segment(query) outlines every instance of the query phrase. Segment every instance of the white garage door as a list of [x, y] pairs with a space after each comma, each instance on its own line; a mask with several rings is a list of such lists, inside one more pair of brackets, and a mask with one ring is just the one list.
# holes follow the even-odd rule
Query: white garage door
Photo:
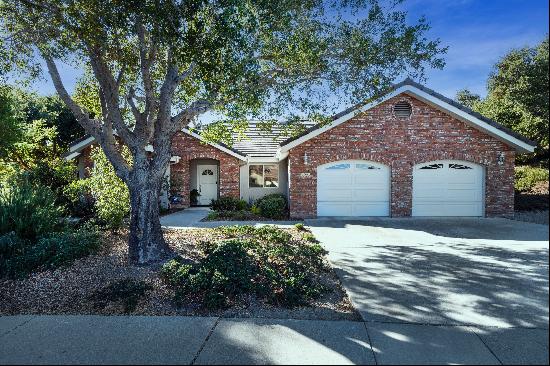
[[415, 165], [413, 172], [413, 197], [412, 216], [483, 216], [484, 206], [484, 196], [483, 192], [484, 182], [484, 170], [480, 165], [462, 161], [441, 160]]
[[390, 168], [384, 165], [366, 161], [354, 160], [352, 161], [340, 161], [319, 166], [317, 172], [317, 216], [389, 216], [390, 210]]

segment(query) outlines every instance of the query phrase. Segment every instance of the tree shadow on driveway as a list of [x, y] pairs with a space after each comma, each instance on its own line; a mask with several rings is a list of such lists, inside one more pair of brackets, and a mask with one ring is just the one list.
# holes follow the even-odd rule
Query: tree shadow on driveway
[[436, 243], [427, 247], [409, 246], [366, 246], [331, 254], [331, 260], [353, 302], [366, 321], [404, 322], [434, 324], [477, 325], [483, 326], [548, 328], [548, 249], [526, 249], [519, 251], [506, 250], [501, 247], [474, 247], [467, 244]]

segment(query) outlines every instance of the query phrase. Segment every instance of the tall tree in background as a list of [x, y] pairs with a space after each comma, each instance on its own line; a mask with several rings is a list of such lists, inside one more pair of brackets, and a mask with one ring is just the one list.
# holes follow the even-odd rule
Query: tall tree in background
[[[143, 263], [159, 259], [167, 250], [160, 226], [158, 201], [164, 173], [169, 163], [172, 137], [183, 127], [208, 111], [216, 112], [232, 121], [241, 121], [247, 116], [278, 116], [290, 108], [313, 112], [322, 108], [329, 94], [344, 96], [349, 103], [364, 100], [386, 87], [397, 77], [409, 76], [422, 80], [426, 67], [442, 68], [440, 41], [426, 39], [427, 23], [423, 18], [413, 24], [406, 22], [406, 13], [398, 10], [399, 0], [382, 4], [375, 0], [355, 0], [331, 3], [320, 0], [193, 0], [189, 1], [167, 0], [126, 1], [112, 0], [0, 0], [0, 71], [25, 70], [36, 76], [40, 70], [35, 55], [39, 54], [44, 60], [58, 94], [87, 132], [95, 137], [117, 174], [129, 186], [131, 209], [129, 257], [132, 262]], [[73, 62], [91, 71], [99, 99], [100, 113], [94, 115], [68, 93], [59, 74], [56, 61]], [[130, 149], [131, 165], [122, 156], [118, 140]], [[154, 152], [150, 154], [145, 151], [146, 145], [153, 145]]]
[[464, 89], [458, 93], [456, 99], [463, 104], [529, 138], [538, 144], [535, 154], [535, 160], [548, 162], [549, 152], [549, 51], [548, 35], [539, 45], [510, 51], [495, 66], [489, 77], [487, 85], [488, 93], [484, 99]]

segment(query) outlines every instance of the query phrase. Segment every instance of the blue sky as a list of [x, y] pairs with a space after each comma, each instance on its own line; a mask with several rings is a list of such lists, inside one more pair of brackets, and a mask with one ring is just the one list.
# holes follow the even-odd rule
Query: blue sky
[[[408, 11], [411, 21], [425, 14], [432, 26], [429, 35], [433, 38], [440, 38], [443, 44], [450, 47], [446, 56], [446, 67], [442, 70], [429, 70], [426, 85], [447, 96], [453, 98], [458, 90], [467, 88], [484, 96], [487, 77], [493, 65], [510, 49], [539, 43], [548, 32], [548, 21], [549, 5], [547, 0], [504, 0], [494, 1], [472, 0], [406, 0], [402, 6]], [[75, 82], [81, 74], [79, 70], [60, 64], [60, 71], [69, 91], [73, 90]], [[50, 79], [35, 82], [32, 88], [41, 94], [55, 93]]]

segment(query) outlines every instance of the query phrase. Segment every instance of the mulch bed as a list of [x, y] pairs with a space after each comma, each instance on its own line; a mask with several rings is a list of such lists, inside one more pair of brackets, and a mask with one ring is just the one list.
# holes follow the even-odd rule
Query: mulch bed
[[[177, 307], [173, 301], [173, 292], [158, 275], [161, 264], [145, 266], [135, 266], [127, 264], [127, 231], [117, 232], [105, 233], [104, 247], [101, 253], [78, 260], [67, 267], [36, 273], [27, 278], [18, 280], [0, 279], [0, 293], [2, 297], [0, 304], [0, 315], [29, 314], [85, 314], [120, 315], [125, 314], [124, 305], [116, 301], [99, 307], [93, 299], [96, 293], [117, 282], [129, 279], [140, 281], [147, 285], [148, 289], [131, 314], [136, 315], [179, 315], [280, 318], [341, 320], [359, 320], [359, 316], [352, 306], [334, 271], [327, 272], [323, 282], [332, 290], [307, 306], [290, 309], [278, 307], [264, 303], [253, 296], [243, 297], [238, 303], [227, 309], [211, 311], [195, 306], [187, 306]], [[184, 257], [195, 258], [199, 255], [194, 243], [213, 237], [213, 229], [195, 229], [193, 230], [165, 230], [165, 238], [173, 250]]]

